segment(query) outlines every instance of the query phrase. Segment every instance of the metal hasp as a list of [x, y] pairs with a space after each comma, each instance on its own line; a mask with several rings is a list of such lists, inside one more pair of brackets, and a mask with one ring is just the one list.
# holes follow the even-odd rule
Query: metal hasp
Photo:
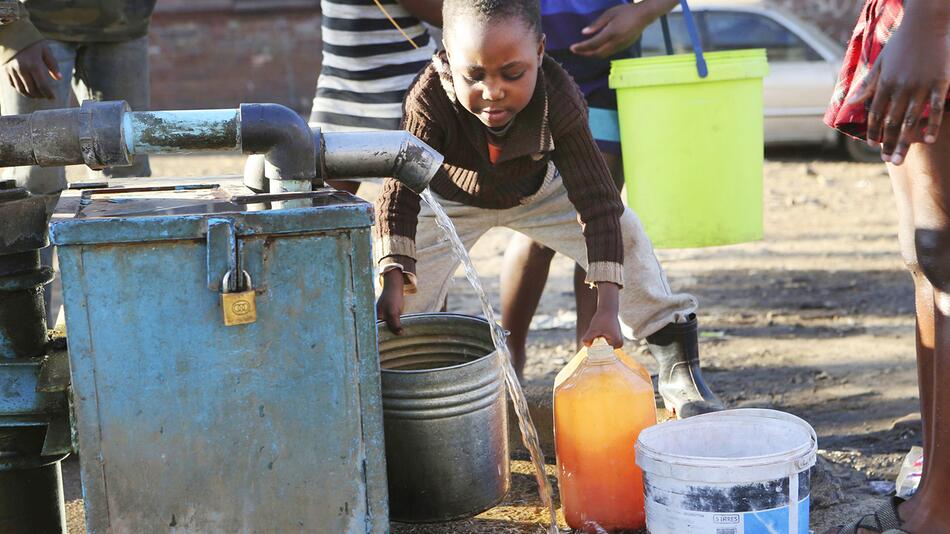
[[[354, 178], [365, 179], [378, 179], [392, 177], [401, 182], [417, 193], [426, 189], [443, 162], [443, 156], [413, 135], [405, 131], [353, 132], [322, 132], [319, 128], [311, 127], [314, 143], [318, 150], [317, 165], [317, 175], [323, 180]], [[275, 180], [279, 174], [262, 156], [252, 156], [247, 158], [244, 170], [244, 184], [256, 192], [264, 192], [269, 190], [268, 180]]]
[[[269, 196], [225, 197], [215, 187], [184, 189], [104, 189], [88, 195], [76, 218], [53, 221], [49, 235], [58, 248], [64, 292], [74, 404], [88, 533], [192, 532], [315, 532], [339, 534], [383, 534], [389, 530], [379, 364], [376, 339], [371, 248], [372, 205], [347, 194], [329, 190], [292, 194], [308, 206], [273, 210]], [[222, 318], [222, 286], [229, 271], [244, 272], [256, 298], [256, 322], [226, 326]]]
[[86, 100], [79, 108], [47, 110], [27, 114], [0, 117], [0, 167], [27, 165], [54, 166], [84, 164], [94, 169], [130, 165], [132, 154], [181, 153], [200, 151], [240, 151], [246, 154], [262, 154], [274, 170], [274, 180], [286, 182], [278, 191], [301, 191], [324, 185], [317, 175], [315, 143], [307, 123], [291, 109], [275, 104], [243, 104], [237, 110], [212, 110], [132, 112], [124, 101], [95, 102]]
[[42, 286], [53, 280], [52, 270], [40, 266], [39, 248], [47, 247], [45, 202], [9, 180], [0, 182], [0, 532], [66, 532], [66, 527], [60, 462], [70, 450], [66, 389], [68, 384], [68, 365], [63, 354], [47, 356], [47, 334]]

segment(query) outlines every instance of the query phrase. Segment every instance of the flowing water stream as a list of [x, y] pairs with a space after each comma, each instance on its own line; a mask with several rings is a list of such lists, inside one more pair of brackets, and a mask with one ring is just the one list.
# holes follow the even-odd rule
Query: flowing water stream
[[491, 334], [496, 350], [503, 355], [507, 388], [515, 408], [523, 441], [529, 453], [535, 468], [535, 475], [539, 486], [540, 498], [549, 511], [551, 523], [548, 534], [559, 534], [556, 512], [554, 508], [551, 485], [546, 475], [544, 458], [537, 433], [530, 416], [528, 405], [511, 362], [511, 357], [505, 341], [505, 333], [495, 318], [492, 306], [482, 286], [476, 270], [464, 245], [460, 239], [451, 220], [429, 190], [427, 189], [420, 195], [435, 215], [437, 224], [443, 231], [452, 244], [453, 252], [462, 263], [466, 277], [478, 295], [486, 319], [491, 327]]

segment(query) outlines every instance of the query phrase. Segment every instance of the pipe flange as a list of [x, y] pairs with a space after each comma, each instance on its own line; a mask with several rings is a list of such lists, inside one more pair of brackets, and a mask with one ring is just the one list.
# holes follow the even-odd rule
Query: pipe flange
[[55, 272], [50, 267], [41, 267], [40, 269], [21, 274], [0, 277], [0, 292], [7, 292], [24, 290], [30, 288], [48, 284], [55, 278]]
[[0, 201], [0, 256], [10, 255], [40, 249], [48, 245], [46, 209], [46, 202], [43, 196], [35, 196], [27, 194], [25, 197], [14, 200]]
[[312, 133], [316, 156], [316, 163], [314, 183], [314, 187], [323, 187], [328, 176], [326, 167], [325, 154], [326, 148], [322, 131], [319, 126], [311, 126], [310, 129]]
[[127, 146], [123, 126], [124, 113], [131, 111], [129, 105], [124, 101], [99, 102], [87, 100], [82, 103], [79, 112], [79, 134], [80, 148], [84, 162], [90, 169], [99, 170], [112, 166], [129, 166], [133, 162]]
[[14, 470], [24, 470], [41, 468], [61, 461], [68, 457], [68, 454], [60, 454], [52, 456], [38, 456], [24, 455], [7, 457], [0, 454], [0, 472]]
[[0, 182], [0, 202], [3, 202], [27, 198], [30, 194], [26, 188], [17, 186], [15, 180], [4, 180]]

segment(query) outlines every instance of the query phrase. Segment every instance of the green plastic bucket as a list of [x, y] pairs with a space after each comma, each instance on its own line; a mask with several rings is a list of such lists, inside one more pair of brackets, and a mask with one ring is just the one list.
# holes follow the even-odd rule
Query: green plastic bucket
[[639, 217], [656, 248], [685, 248], [731, 244], [761, 239], [763, 235], [762, 183], [763, 165], [763, 106], [762, 79], [768, 71], [765, 49], [705, 53], [709, 74], [701, 79], [697, 73], [696, 56], [688, 54], [629, 59], [613, 61], [609, 81], [610, 87], [617, 90], [621, 141], [629, 204]]

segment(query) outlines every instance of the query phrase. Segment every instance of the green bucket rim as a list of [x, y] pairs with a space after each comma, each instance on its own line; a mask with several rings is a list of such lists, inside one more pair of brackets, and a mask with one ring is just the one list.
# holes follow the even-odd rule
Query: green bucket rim
[[704, 54], [710, 74], [704, 79], [699, 76], [696, 67], [696, 59], [693, 53], [615, 60], [611, 62], [611, 72], [609, 76], [609, 87], [613, 89], [667, 85], [716, 82], [764, 77], [768, 72], [768, 63], [765, 49], [748, 49], [742, 50], [711, 52]]

